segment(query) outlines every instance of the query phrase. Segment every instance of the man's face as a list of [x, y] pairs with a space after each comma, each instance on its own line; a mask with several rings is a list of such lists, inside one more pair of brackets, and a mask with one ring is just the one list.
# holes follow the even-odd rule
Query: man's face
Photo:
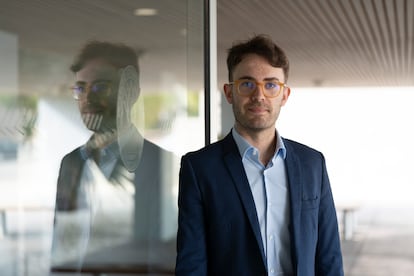
[[113, 131], [116, 127], [117, 86], [118, 84], [118, 70], [103, 59], [94, 59], [86, 62], [82, 69], [75, 74], [75, 86], [79, 87], [84, 90], [78, 100], [78, 104], [82, 119], [87, 128], [95, 132], [102, 132]]
[[[247, 96], [238, 95], [236, 85], [225, 84], [224, 89], [225, 95], [227, 100], [232, 106], [235, 119], [235, 128], [241, 133], [257, 133], [266, 130], [274, 131], [276, 121], [279, 115], [281, 107], [286, 103], [290, 92], [288, 88], [282, 90], [277, 97], [272, 98], [264, 96], [263, 88], [259, 86], [251, 95]], [[233, 81], [241, 79], [248, 79], [259, 82], [268, 81], [274, 81], [285, 82], [284, 75], [282, 68], [273, 67], [261, 56], [254, 54], [250, 54], [245, 56], [241, 62], [236, 66], [233, 72]]]

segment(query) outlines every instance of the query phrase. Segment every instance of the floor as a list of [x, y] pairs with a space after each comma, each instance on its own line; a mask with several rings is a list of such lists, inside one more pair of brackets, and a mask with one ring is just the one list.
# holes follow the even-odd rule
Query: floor
[[[408, 208], [395, 209], [391, 208], [373, 208], [361, 210], [356, 216], [356, 223], [352, 239], [342, 241], [345, 276], [402, 276], [413, 275], [414, 267], [414, 209]], [[50, 233], [41, 233], [37, 231], [22, 233], [15, 233], [11, 231], [8, 235], [0, 237], [0, 275], [9, 276], [48, 276], [48, 267], [50, 243], [48, 237]]]
[[356, 225], [355, 232], [352, 239], [342, 242], [342, 249], [343, 253], [345, 276], [402, 276], [413, 275], [414, 267], [414, 213], [411, 208], [393, 208], [385, 209], [379, 208], [377, 209], [372, 209], [364, 214], [361, 214], [364, 220]]

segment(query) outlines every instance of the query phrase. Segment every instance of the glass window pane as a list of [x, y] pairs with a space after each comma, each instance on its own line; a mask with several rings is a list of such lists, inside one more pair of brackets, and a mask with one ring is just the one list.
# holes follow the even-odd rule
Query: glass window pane
[[204, 146], [203, 1], [108, 1], [92, 2], [56, 1], [36, 2], [25, 0], [4, 2], [0, 11], [0, 193], [1, 252], [0, 275], [47, 275], [51, 268], [56, 273], [98, 272], [110, 275], [124, 272], [173, 273], [175, 262], [175, 242], [177, 227], [177, 203], [179, 162], [181, 155]]

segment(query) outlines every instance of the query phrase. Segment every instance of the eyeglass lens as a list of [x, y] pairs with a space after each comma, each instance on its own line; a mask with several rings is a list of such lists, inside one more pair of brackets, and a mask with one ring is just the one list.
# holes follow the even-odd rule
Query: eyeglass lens
[[278, 94], [281, 88], [281, 86], [278, 82], [272, 81], [266, 81], [262, 83], [259, 83], [255, 81], [249, 80], [241, 80], [239, 83], [238, 87], [239, 93], [245, 95], [249, 95], [254, 92], [257, 88], [258, 86], [262, 86], [263, 90], [265, 94], [270, 96], [274, 96]]
[[97, 96], [102, 96], [107, 95], [111, 87], [109, 82], [96, 82], [89, 86], [81, 84], [78, 84], [72, 87], [73, 93], [75, 99], [79, 99], [86, 96], [88, 88], [90, 92]]

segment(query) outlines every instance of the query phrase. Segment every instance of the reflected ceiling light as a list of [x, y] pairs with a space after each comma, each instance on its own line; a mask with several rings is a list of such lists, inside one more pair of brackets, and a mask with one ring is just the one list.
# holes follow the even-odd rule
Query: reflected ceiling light
[[185, 37], [186, 35], [187, 37], [187, 30], [188, 29], [184, 28], [180, 30], [180, 35]]
[[153, 16], [158, 14], [158, 10], [157, 9], [149, 8], [139, 8], [135, 10], [134, 13], [137, 16]]

